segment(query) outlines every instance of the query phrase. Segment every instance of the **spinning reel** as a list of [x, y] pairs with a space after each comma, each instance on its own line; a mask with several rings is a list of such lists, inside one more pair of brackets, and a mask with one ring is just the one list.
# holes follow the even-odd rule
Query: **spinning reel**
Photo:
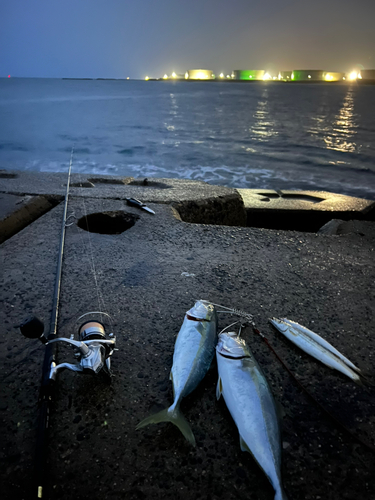
[[111, 376], [110, 365], [110, 358], [115, 349], [116, 342], [116, 338], [113, 333], [110, 333], [107, 338], [103, 322], [91, 318], [94, 314], [109, 316], [108, 314], [95, 312], [82, 315], [77, 321], [90, 314], [91, 319], [86, 320], [78, 329], [78, 335], [79, 341], [69, 338], [61, 337], [48, 340], [44, 335], [44, 325], [42, 321], [35, 316], [26, 319], [20, 326], [21, 333], [27, 338], [38, 339], [45, 345], [50, 345], [54, 343], [61, 342], [67, 343], [79, 350], [76, 355], [79, 364], [65, 363], [57, 364], [53, 361], [50, 368], [49, 379], [55, 381], [58, 373], [66, 369], [77, 372], [90, 373], [98, 374], [102, 370], [109, 376]]

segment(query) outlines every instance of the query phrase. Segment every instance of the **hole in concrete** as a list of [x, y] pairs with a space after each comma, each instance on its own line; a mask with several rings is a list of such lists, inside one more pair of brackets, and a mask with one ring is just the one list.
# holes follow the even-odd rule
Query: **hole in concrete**
[[125, 179], [105, 178], [91, 178], [86, 180], [88, 180], [88, 182], [95, 184], [102, 184], [121, 185], [127, 185], [129, 180]]
[[79, 219], [77, 224], [80, 228], [90, 232], [102, 234], [120, 234], [133, 226], [139, 218], [139, 216], [121, 211], [111, 211], [98, 213], [90, 214]]
[[73, 187], [87, 188], [91, 188], [95, 187], [93, 183], [88, 181], [81, 181], [83, 182], [70, 183], [70, 186]]
[[5, 171], [6, 170], [0, 170], [0, 178], [6, 178], [10, 179], [17, 178], [18, 176], [18, 174], [13, 173]]
[[318, 203], [325, 200], [323, 198], [315, 196], [297, 193], [280, 193], [280, 194], [273, 192], [268, 193], [267, 191], [262, 193], [257, 193], [258, 195], [264, 197], [259, 201], [268, 201], [271, 199], [286, 199], [306, 201], [313, 203]]
[[128, 185], [133, 186], [146, 187], [150, 188], [163, 189], [169, 189], [171, 186], [162, 182], [152, 181], [154, 180], [150, 180], [147, 178], [143, 178], [145, 179], [136, 179], [130, 182]]

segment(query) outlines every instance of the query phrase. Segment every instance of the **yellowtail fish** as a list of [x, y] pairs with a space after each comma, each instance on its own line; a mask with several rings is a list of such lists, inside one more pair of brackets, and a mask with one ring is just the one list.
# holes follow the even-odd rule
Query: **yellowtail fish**
[[266, 379], [249, 348], [244, 341], [235, 332], [219, 333], [219, 340], [216, 349], [216, 355], [219, 375], [217, 387], [217, 400], [222, 395], [239, 431], [241, 450], [251, 453], [268, 478], [275, 491], [275, 500], [287, 500], [281, 481], [281, 443], [279, 422], [273, 397]]
[[318, 335], [305, 327], [285, 318], [279, 319], [273, 318], [269, 320], [272, 325], [286, 337], [290, 340], [297, 346], [305, 352], [320, 361], [327, 366], [331, 368], [339, 371], [357, 383], [361, 383], [359, 375], [362, 371], [357, 367], [347, 358], [343, 355], [328, 342]]
[[176, 340], [173, 358], [173, 365], [170, 374], [170, 379], [173, 384], [174, 401], [170, 407], [146, 418], [137, 425], [136, 430], [152, 423], [170, 422], [177, 426], [188, 441], [195, 446], [195, 438], [189, 424], [180, 411], [181, 400], [193, 391], [203, 379], [209, 368], [215, 353], [215, 348], [217, 341], [217, 314], [214, 306], [206, 301], [197, 301], [192, 309], [187, 312]]

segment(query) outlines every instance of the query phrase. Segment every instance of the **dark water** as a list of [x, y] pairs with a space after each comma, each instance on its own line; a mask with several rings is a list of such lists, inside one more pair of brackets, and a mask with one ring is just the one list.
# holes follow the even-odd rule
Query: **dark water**
[[68, 166], [71, 148], [75, 144], [73, 171], [141, 177], [168, 177], [204, 180], [210, 183], [236, 187], [284, 189], [318, 189], [375, 199], [375, 86], [331, 84], [282, 84], [267, 82], [244, 84], [232, 82], [215, 83], [201, 82], [83, 81], [37, 79], [0, 79], [0, 168], [46, 171], [64, 171]]

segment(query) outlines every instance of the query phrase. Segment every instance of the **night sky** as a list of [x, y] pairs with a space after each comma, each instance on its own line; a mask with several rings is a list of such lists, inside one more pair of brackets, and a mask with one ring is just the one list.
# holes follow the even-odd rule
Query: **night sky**
[[268, 70], [314, 69], [350, 71], [355, 67], [375, 69], [375, 0], [194, 0], [0, 0], [0, 76], [39, 77], [78, 77], [131, 78], [158, 77], [166, 73], [182, 73], [191, 68], [210, 68], [216, 73], [228, 73], [234, 69], [263, 69]]

